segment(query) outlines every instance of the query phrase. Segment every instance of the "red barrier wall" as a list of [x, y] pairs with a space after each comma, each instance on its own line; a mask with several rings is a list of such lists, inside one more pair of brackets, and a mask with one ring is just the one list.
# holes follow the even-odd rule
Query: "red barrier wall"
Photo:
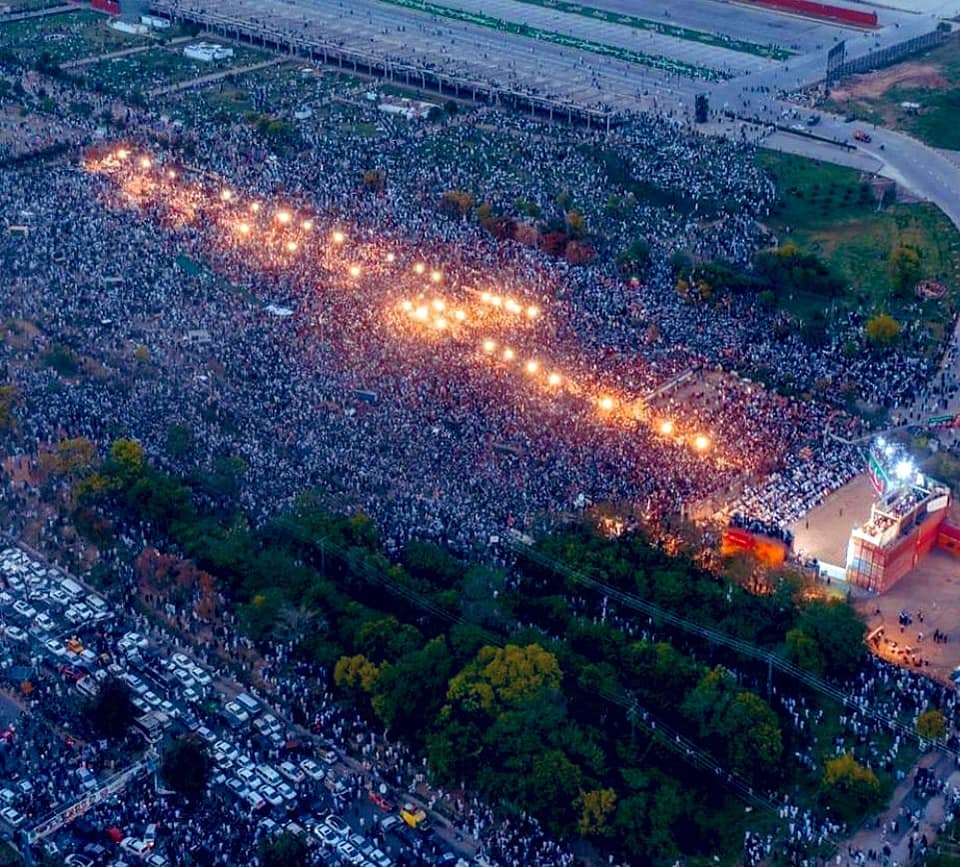
[[120, 7], [119, 0], [91, 0], [91, 8], [95, 10], [107, 13], [113, 15], [120, 15]]
[[745, 0], [748, 2], [760, 6], [810, 17], [829, 20], [860, 27], [878, 27], [878, 17], [875, 11], [856, 10], [819, 2], [815, 0]]

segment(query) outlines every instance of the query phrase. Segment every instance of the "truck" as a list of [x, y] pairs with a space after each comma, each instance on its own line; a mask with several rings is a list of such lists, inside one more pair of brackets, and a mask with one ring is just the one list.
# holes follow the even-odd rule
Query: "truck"
[[866, 143], [870, 143], [872, 141], [872, 137], [864, 130], [857, 129], [853, 133], [853, 138], [858, 141]]

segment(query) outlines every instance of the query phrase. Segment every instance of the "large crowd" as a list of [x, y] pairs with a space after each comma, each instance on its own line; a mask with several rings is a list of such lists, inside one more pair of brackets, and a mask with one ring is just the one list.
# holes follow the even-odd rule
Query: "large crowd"
[[[908, 354], [851, 361], [837, 351], [812, 352], [798, 337], [775, 337], [766, 312], [737, 297], [725, 308], [691, 303], [675, 292], [671, 253], [745, 263], [764, 240], [756, 225], [775, 195], [745, 146], [691, 137], [670, 121], [644, 118], [619, 131], [611, 144], [626, 154], [634, 172], [694, 205], [640, 204], [625, 217], [605, 208], [602, 170], [588, 152], [608, 144], [587, 133], [554, 133], [535, 123], [482, 110], [448, 122], [442, 133], [378, 117], [378, 152], [360, 135], [327, 136], [319, 122], [298, 130], [308, 150], [277, 159], [250, 125], [211, 122], [198, 103], [195, 121], [177, 129], [151, 112], [126, 110], [128, 161], [107, 171], [83, 171], [83, 159], [4, 173], [1, 193], [7, 213], [28, 213], [29, 236], [7, 235], [0, 249], [14, 285], [3, 313], [40, 329], [30, 350], [7, 344], [8, 370], [28, 399], [27, 428], [41, 441], [82, 434], [104, 443], [120, 431], [141, 439], [156, 459], [188, 470], [163, 448], [171, 423], [190, 428], [198, 455], [238, 455], [246, 465], [242, 503], [263, 517], [307, 486], [319, 487], [378, 519], [392, 548], [424, 534], [462, 549], [484, 545], [507, 527], [600, 501], [628, 502], [650, 517], [738, 497], [733, 506], [758, 519], [786, 525], [860, 469], [860, 451], [822, 433], [858, 430], [830, 396], [803, 402], [781, 397], [739, 376], [762, 364], [805, 382], [855, 374], [866, 396], [890, 402], [905, 399], [925, 363]], [[583, 184], [571, 192], [606, 248], [615, 251], [637, 236], [652, 243], [651, 263], [642, 281], [625, 282], [607, 255], [576, 267], [530, 246], [497, 243], [474, 221], [441, 217], [436, 207], [444, 190], [463, 188], [501, 213], [523, 198], [545, 213], [573, 177]], [[30, 363], [32, 348], [67, 344], [84, 358], [84, 375], [61, 389], [50, 370]], [[400, 304], [432, 300], [467, 307], [468, 320], [442, 332], [403, 313]], [[540, 310], [535, 322], [481, 307], [480, 289]], [[684, 374], [705, 385], [698, 397], [659, 391]], [[537, 171], [519, 173], [489, 139], [493, 121], [508, 150]], [[374, 167], [388, 180], [380, 194], [369, 194], [357, 178]], [[550, 368], [564, 377], [560, 388], [543, 387]], [[293, 223], [278, 227], [270, 215], [288, 208]], [[526, 359], [541, 366], [537, 377], [524, 376]], [[186, 163], [203, 167], [203, 176], [183, 172]], [[483, 358], [485, 338], [499, 345]], [[508, 340], [516, 359], [502, 361]]]

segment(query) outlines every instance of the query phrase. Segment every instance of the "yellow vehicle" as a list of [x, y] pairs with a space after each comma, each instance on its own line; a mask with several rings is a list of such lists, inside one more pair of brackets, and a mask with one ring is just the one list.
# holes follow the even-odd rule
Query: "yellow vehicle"
[[73, 653], [78, 654], [83, 653], [84, 647], [80, 639], [74, 636], [67, 640], [66, 645], [67, 650]]
[[429, 826], [429, 821], [427, 816], [423, 809], [411, 803], [405, 803], [400, 811], [400, 817], [411, 828], [423, 831], [427, 830]]

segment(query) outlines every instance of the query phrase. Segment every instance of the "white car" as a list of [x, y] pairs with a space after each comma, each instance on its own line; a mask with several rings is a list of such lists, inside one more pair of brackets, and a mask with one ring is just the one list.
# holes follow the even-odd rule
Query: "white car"
[[263, 785], [258, 790], [263, 799], [273, 807], [280, 807], [284, 805], [284, 800], [276, 788], [270, 785]]
[[193, 664], [187, 667], [187, 670], [201, 686], [207, 686], [211, 685], [212, 681], [211, 675], [198, 665]]
[[66, 656], [67, 651], [63, 641], [51, 638], [44, 642], [44, 647], [57, 658], [62, 658]]
[[150, 844], [141, 839], [132, 837], [127, 837], [122, 839], [120, 844], [121, 848], [134, 854], [141, 857], [145, 856], [150, 850]]
[[61, 607], [66, 607], [70, 605], [71, 600], [67, 593], [60, 588], [55, 588], [49, 592], [49, 599]]
[[18, 828], [25, 821], [25, 817], [13, 807], [7, 806], [0, 808], [0, 818], [14, 828]]
[[341, 837], [337, 832], [325, 823], [321, 823], [316, 826], [315, 833], [322, 844], [333, 849], [340, 841]]
[[37, 610], [31, 606], [27, 601], [19, 600], [13, 604], [13, 609], [24, 618], [31, 621], [37, 614]]
[[261, 809], [265, 806], [266, 802], [262, 796], [255, 790], [248, 790], [245, 796], [245, 800], [250, 804], [253, 809], [257, 810]]
[[37, 630], [45, 632], [53, 631], [56, 627], [55, 622], [45, 613], [39, 613], [34, 620], [34, 625]]
[[278, 765], [279, 772], [293, 784], [300, 784], [305, 780], [306, 776], [304, 771], [289, 761], [284, 761]]
[[20, 642], [27, 642], [29, 637], [25, 631], [16, 626], [8, 625], [4, 628], [4, 632], [7, 637], [13, 641]]
[[171, 655], [171, 661], [180, 668], [187, 669], [193, 664], [191, 659], [184, 654], [178, 652]]
[[297, 797], [295, 790], [287, 783], [282, 781], [274, 787], [284, 800], [291, 802], [296, 801]]
[[343, 841], [337, 845], [336, 849], [341, 858], [341, 860], [350, 865], [358, 865], [362, 863], [364, 859], [362, 853], [348, 841]]
[[299, 767], [308, 778], [316, 782], [320, 782], [324, 779], [325, 773], [324, 769], [312, 759], [306, 758], [299, 763]]

